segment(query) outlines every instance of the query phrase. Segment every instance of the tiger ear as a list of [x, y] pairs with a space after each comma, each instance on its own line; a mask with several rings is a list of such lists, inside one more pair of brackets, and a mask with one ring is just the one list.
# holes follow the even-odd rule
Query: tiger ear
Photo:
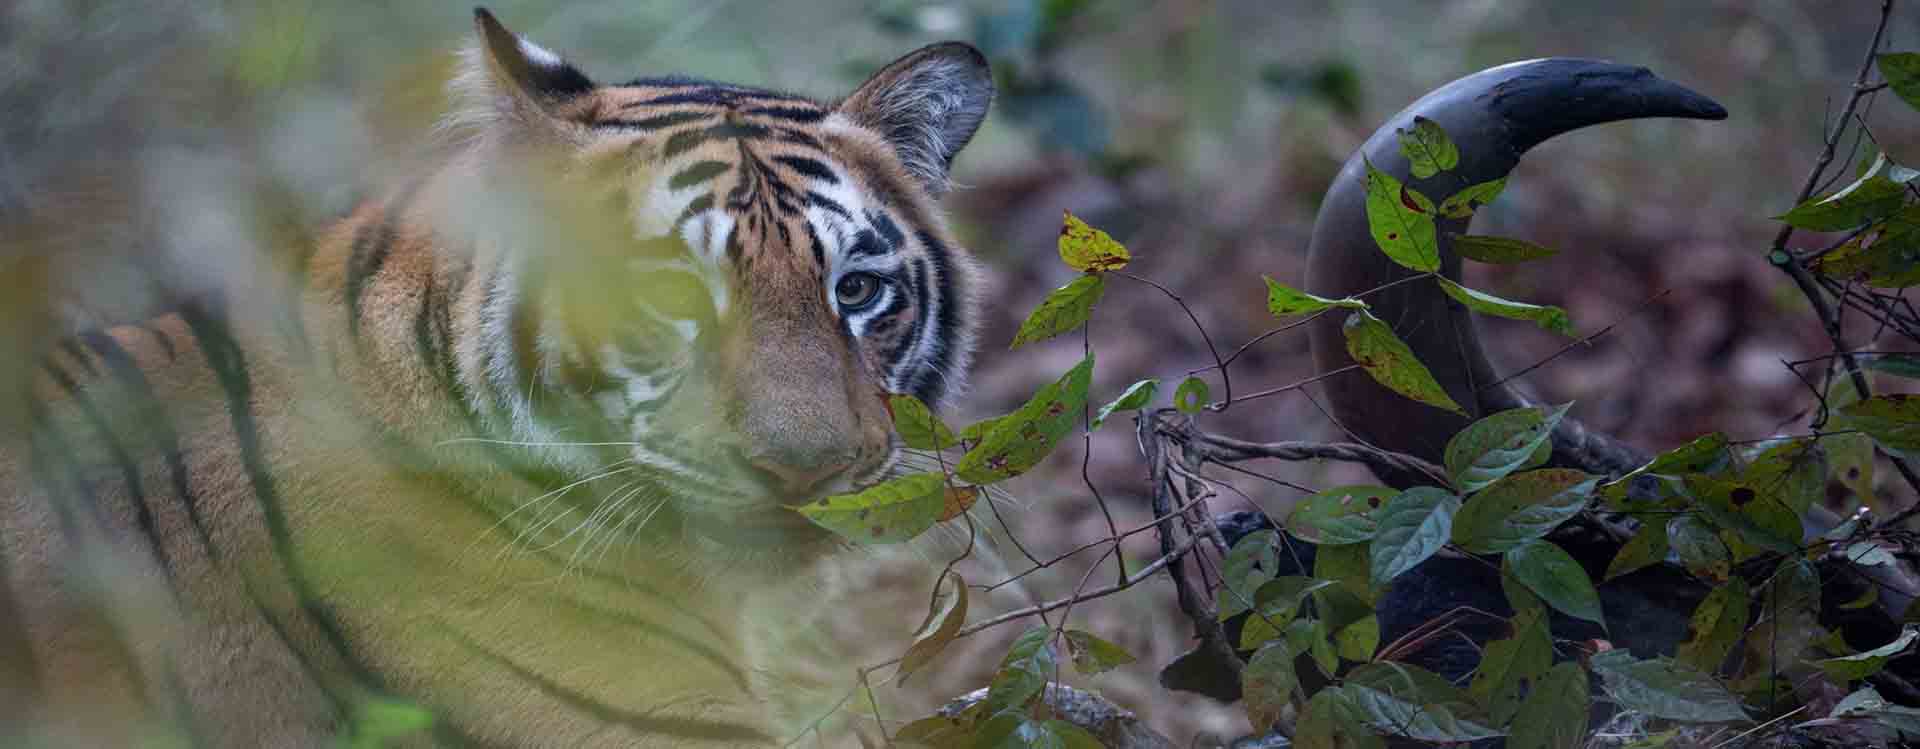
[[893, 146], [902, 163], [936, 196], [947, 191], [950, 163], [984, 121], [995, 92], [987, 59], [973, 46], [958, 42], [946, 42], [925, 47], [902, 57], [879, 71], [839, 104], [837, 110], [859, 124], [875, 131]]
[[467, 118], [479, 117], [492, 122], [504, 121], [522, 124], [552, 116], [559, 106], [593, 90], [595, 85], [585, 74], [555, 54], [517, 35], [506, 28], [485, 8], [474, 8], [478, 44], [469, 48], [456, 86], [467, 101]]

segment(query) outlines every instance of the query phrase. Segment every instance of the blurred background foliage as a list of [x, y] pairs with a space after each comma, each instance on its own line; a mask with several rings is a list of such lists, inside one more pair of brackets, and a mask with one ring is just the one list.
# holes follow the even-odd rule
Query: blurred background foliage
[[[566, 55], [605, 83], [671, 71], [834, 97], [898, 54], [935, 39], [969, 39], [991, 57], [1000, 90], [992, 119], [958, 162], [953, 221], [991, 270], [984, 352], [960, 421], [1006, 411], [1081, 356], [1074, 340], [1006, 352], [1021, 313], [1071, 274], [1052, 254], [1062, 209], [1110, 231], [1135, 252], [1135, 270], [1186, 294], [1217, 341], [1236, 346], [1269, 326], [1259, 274], [1297, 284], [1318, 198], [1341, 163], [1378, 122], [1429, 89], [1487, 66], [1530, 57], [1573, 54], [1640, 64], [1718, 98], [1733, 114], [1727, 123], [1653, 121], [1610, 126], [1536, 149], [1477, 229], [1560, 248], [1559, 258], [1516, 268], [1472, 267], [1470, 284], [1515, 298], [1564, 306], [1585, 333], [1618, 322], [1614, 332], [1534, 373], [1531, 386], [1557, 400], [1578, 400], [1578, 417], [1651, 448], [1718, 428], [1741, 440], [1774, 434], [1812, 404], [1782, 362], [1824, 350], [1804, 303], [1762, 258], [1772, 216], [1786, 210], [1879, 11], [1867, 0], [1560, 0], [1050, 0], [729, 2], [725, 0], [497, 1], [490, 7], [515, 30]], [[10, 0], [0, 6], [0, 350], [16, 362], [55, 333], [145, 314], [159, 289], [191, 293], [281, 257], [291, 243], [430, 156], [453, 51], [471, 36], [469, 2]], [[1198, 731], [1243, 732], [1238, 711], [1158, 689], [1153, 673], [1189, 644], [1165, 584], [1074, 608], [1085, 627], [1130, 649], [1141, 661], [1093, 684], [1183, 744]], [[1181, 377], [1206, 359], [1185, 319], [1154, 294], [1111, 293], [1095, 317], [1098, 403], [1139, 377]], [[1080, 481], [1077, 447], [1019, 484], [1008, 517], [1033, 553], [1045, 557], [1106, 533]], [[926, 598], [925, 565], [874, 565], [865, 599], [833, 631], [878, 661], [897, 653]], [[905, 718], [981, 683], [1017, 627], [955, 647], [909, 689], [884, 689], [889, 711]], [[1209, 428], [1253, 439], [1331, 439], [1338, 434], [1309, 399], [1293, 396], [1238, 405]], [[1142, 474], [1126, 429], [1110, 429], [1093, 443], [1092, 475], [1133, 525], [1145, 520]], [[1284, 384], [1311, 375], [1304, 337], [1279, 336], [1236, 363], [1236, 390]], [[976, 600], [976, 612], [1059, 596], [1086, 570], [1070, 562]], [[1497, 351], [1510, 365], [1530, 364], [1562, 345], [1529, 325], [1488, 323]], [[1873, 135], [1896, 156], [1920, 157], [1912, 113], [1868, 113]], [[1280, 464], [1269, 477], [1320, 488], [1359, 477], [1342, 469]], [[1300, 494], [1277, 480], [1244, 479], [1244, 499], [1278, 511]], [[1888, 33], [1895, 49], [1920, 49], [1918, 17], [1908, 13]], [[1150, 559], [1152, 538], [1140, 536], [1129, 558]], [[1021, 569], [1018, 552], [1001, 545], [1006, 568]]]

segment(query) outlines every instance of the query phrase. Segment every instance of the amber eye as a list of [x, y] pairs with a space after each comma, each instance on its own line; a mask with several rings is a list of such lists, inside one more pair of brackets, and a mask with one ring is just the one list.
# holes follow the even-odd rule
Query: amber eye
[[836, 301], [844, 312], [856, 311], [869, 305], [876, 301], [882, 286], [881, 280], [873, 274], [860, 272], [846, 274], [835, 284]]

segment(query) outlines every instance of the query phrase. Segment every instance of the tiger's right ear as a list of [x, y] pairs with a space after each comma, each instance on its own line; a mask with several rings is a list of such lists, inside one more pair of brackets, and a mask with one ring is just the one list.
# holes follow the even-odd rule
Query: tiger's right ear
[[506, 28], [486, 8], [474, 8], [477, 44], [465, 50], [462, 68], [455, 82], [455, 91], [463, 99], [462, 124], [502, 123], [524, 125], [553, 121], [559, 107], [595, 89], [593, 81], [558, 55], [522, 38]]

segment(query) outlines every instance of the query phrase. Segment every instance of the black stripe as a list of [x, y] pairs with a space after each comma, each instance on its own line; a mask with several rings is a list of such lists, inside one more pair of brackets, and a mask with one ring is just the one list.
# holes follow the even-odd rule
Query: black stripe
[[805, 196], [809, 204], [822, 208], [838, 215], [843, 219], [851, 221], [853, 216], [835, 200], [816, 192], [808, 191]]
[[[209, 559], [218, 559], [199, 509], [198, 499], [192, 491], [182, 450], [172, 419], [133, 357], [110, 334], [94, 333], [85, 336], [83, 340], [102, 358], [114, 376], [137, 402], [136, 407], [138, 420], [147, 430], [149, 439], [158, 444], [168, 468], [173, 491], [185, 508], [202, 548]], [[174, 571], [172, 562], [161, 539], [154, 532], [150, 504], [143, 502], [138, 509], [137, 517], [142, 530], [154, 539], [155, 549], [170, 578]]]
[[827, 264], [824, 252], [824, 243], [810, 222], [804, 222], [808, 238], [812, 246], [812, 253], [817, 267], [824, 274], [827, 268]]
[[[924, 334], [926, 322], [929, 316], [930, 297], [927, 276], [927, 263], [924, 259], [916, 258], [908, 264], [908, 281], [913, 294], [916, 314], [913, 324], [897, 349], [889, 355], [889, 368], [897, 368], [910, 363], [905, 360], [915, 348]], [[905, 385], [907, 390], [912, 390], [913, 378], [917, 373], [909, 372]]]
[[725, 162], [713, 160], [703, 160], [687, 167], [671, 177], [669, 181], [669, 189], [677, 190], [706, 182], [730, 169], [731, 165]]
[[724, 741], [771, 743], [775, 739], [749, 726], [688, 718], [663, 718], [621, 709], [569, 690], [500, 653], [488, 649], [465, 635], [449, 628], [449, 637], [476, 655], [492, 662], [556, 701], [601, 723], [621, 726], [645, 736], [676, 737], [689, 740]]
[[681, 234], [684, 224], [700, 213], [711, 209], [716, 199], [711, 192], [701, 195], [691, 201], [675, 222], [673, 228], [673, 233], [676, 237]]
[[805, 157], [786, 155], [774, 156], [774, 161], [787, 166], [805, 176], [831, 184], [838, 184], [838, 178], [826, 164], [818, 160]]
[[643, 131], [663, 129], [715, 117], [716, 113], [700, 111], [682, 111], [657, 115], [635, 120], [617, 119], [595, 121], [593, 126], [630, 130], [639, 130]]
[[70, 338], [60, 342], [59, 347], [68, 354], [83, 371], [88, 378], [98, 377], [100, 373], [90, 358], [75, 340]]
[[383, 267], [397, 238], [399, 222], [404, 218], [404, 213], [420, 183], [416, 182], [407, 186], [393, 202], [383, 206], [380, 221], [361, 225], [355, 234], [345, 280], [346, 303], [348, 314], [347, 321], [350, 334], [358, 340], [361, 321], [361, 298], [367, 286]]
[[879, 257], [889, 254], [890, 248], [883, 244], [876, 233], [870, 229], [862, 229], [855, 236], [853, 243], [844, 251], [847, 259], [852, 260], [867, 257]]
[[954, 269], [950, 262], [949, 249], [930, 233], [922, 231], [917, 236], [933, 266], [940, 305], [938, 313], [937, 333], [941, 337], [933, 348], [933, 360], [920, 372], [932, 374], [915, 393], [924, 402], [931, 404], [937, 402], [948, 386], [944, 375], [951, 363], [955, 347], [944, 340], [958, 331], [957, 308], [958, 289]]
[[824, 119], [827, 115], [827, 111], [817, 107], [788, 106], [762, 107], [745, 110], [743, 114], [783, 119], [804, 124], [816, 123]]
[[899, 227], [886, 213], [879, 211], [868, 211], [868, 220], [880, 233], [890, 247], [898, 248], [904, 244], [906, 237]]
[[[174, 572], [161, 549], [165, 543], [156, 531], [141, 478], [140, 467], [86, 391], [63, 371], [49, 362], [44, 369], [68, 395], [87, 423], [97, 435], [118, 470], [132, 501], [139, 526], [161, 557], [165, 571], [171, 584]], [[84, 502], [84, 507], [89, 510], [104, 532], [110, 532], [97, 502]], [[75, 356], [85, 358], [75, 341], [69, 340]]]
[[[313, 594], [313, 588], [294, 551], [291, 534], [275, 478], [262, 451], [262, 438], [253, 412], [251, 375], [243, 352], [222, 318], [195, 303], [182, 308], [181, 314], [200, 343], [207, 363], [226, 394], [228, 414], [243, 468], [265, 522], [276, 558], [303, 612], [311, 620], [354, 682], [379, 692], [387, 691], [382, 680], [359, 659], [347, 640], [335, 614]], [[262, 614], [273, 619], [263, 605]], [[339, 695], [328, 692], [338, 701]]]
[[779, 140], [804, 146], [816, 150], [826, 150], [824, 144], [812, 135], [799, 130], [776, 127], [771, 130], [776, 134]]

